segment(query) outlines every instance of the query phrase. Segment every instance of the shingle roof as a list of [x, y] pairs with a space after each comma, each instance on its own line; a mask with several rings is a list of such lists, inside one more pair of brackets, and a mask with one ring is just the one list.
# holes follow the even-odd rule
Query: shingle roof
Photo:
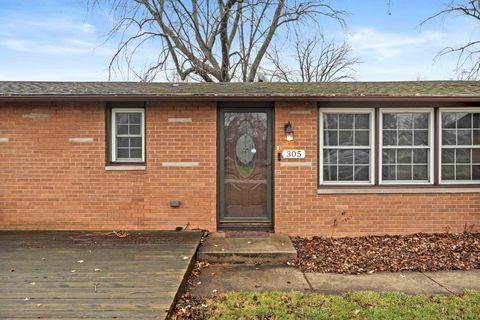
[[273, 98], [277, 99], [286, 98], [297, 98], [301, 99], [329, 97], [421, 97], [463, 97], [480, 98], [480, 81], [415, 81], [393, 82], [344, 82], [322, 83], [274, 83], [270, 82], [240, 83], [162, 83], [156, 82], [150, 83], [128, 82], [35, 82], [13, 81], [0, 81], [0, 98], [37, 97], [41, 98], [90, 97], [134, 97], [167, 98], [198, 97], [219, 99], [224, 98]]

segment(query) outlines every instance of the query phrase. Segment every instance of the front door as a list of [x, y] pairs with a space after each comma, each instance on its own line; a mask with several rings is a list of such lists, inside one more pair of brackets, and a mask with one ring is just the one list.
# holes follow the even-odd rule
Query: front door
[[252, 104], [237, 106], [230, 104], [221, 104], [219, 111], [219, 228], [226, 228], [230, 227], [239, 228], [272, 227], [272, 119], [272, 109], [265, 105], [252, 107]]

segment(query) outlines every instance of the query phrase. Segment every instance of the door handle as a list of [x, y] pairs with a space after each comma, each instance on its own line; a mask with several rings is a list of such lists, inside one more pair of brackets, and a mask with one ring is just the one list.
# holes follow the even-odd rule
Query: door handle
[[264, 164], [265, 167], [269, 167], [273, 165], [272, 164], [271, 162], [268, 162]]

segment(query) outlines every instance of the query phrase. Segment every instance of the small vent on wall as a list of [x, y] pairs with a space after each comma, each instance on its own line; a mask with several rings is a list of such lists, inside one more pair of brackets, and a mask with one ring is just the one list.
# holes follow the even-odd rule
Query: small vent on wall
[[170, 207], [175, 208], [176, 208], [180, 207], [182, 203], [181, 202], [180, 200], [172, 200], [169, 202], [170, 206]]

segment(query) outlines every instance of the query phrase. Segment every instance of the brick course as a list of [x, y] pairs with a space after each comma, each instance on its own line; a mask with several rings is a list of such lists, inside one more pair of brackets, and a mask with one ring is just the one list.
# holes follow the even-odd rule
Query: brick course
[[[19, 229], [136, 230], [170, 229], [190, 223], [190, 228], [216, 230], [216, 102], [149, 102], [146, 111], [147, 164], [145, 171], [105, 171], [105, 111], [103, 102], [63, 103], [16, 103], [0, 103], [0, 137], [10, 139], [0, 144], [0, 230]], [[352, 194], [317, 195], [318, 156], [317, 109], [314, 103], [278, 102], [275, 107], [275, 149], [306, 149], [306, 159], [275, 161], [274, 186], [275, 230], [295, 235], [350, 236], [372, 234], [405, 234], [417, 232], [463, 232], [465, 226], [480, 230], [480, 193], [456, 194]], [[290, 119], [295, 131], [295, 141], [287, 142], [284, 138], [284, 125]], [[163, 162], [198, 162], [199, 166], [183, 167], [161, 166]], [[170, 208], [168, 202], [173, 199], [182, 201], [181, 208]], [[93, 142], [70, 142], [69, 138], [94, 138]], [[303, 166], [280, 166], [285, 162], [304, 162]], [[183, 121], [168, 122], [169, 118], [191, 118], [193, 122]]]

